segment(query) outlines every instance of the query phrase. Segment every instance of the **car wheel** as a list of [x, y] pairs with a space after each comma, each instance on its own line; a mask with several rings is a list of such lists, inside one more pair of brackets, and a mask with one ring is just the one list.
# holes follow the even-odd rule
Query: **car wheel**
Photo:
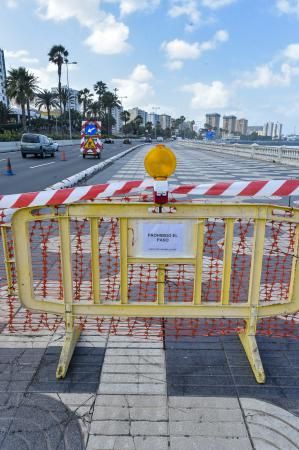
[[55, 156], [54, 153], [51, 153], [51, 157], [54, 157]]
[[101, 153], [98, 153], [97, 158], [100, 159], [101, 159]]
[[86, 155], [85, 154], [82, 155], [83, 157], [84, 160]]
[[26, 158], [27, 154], [22, 152], [22, 158]]

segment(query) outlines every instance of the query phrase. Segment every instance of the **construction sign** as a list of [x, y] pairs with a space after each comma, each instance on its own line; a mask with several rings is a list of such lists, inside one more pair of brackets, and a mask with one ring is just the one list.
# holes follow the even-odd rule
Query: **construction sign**
[[94, 150], [96, 147], [96, 145], [93, 139], [91, 137], [89, 138], [85, 141], [84, 148], [87, 150], [92, 149], [90, 150]]
[[95, 157], [100, 154], [102, 149], [101, 136], [101, 122], [97, 121], [91, 121], [87, 120], [82, 122], [81, 131], [81, 144], [80, 149], [83, 156], [87, 154], [94, 154]]

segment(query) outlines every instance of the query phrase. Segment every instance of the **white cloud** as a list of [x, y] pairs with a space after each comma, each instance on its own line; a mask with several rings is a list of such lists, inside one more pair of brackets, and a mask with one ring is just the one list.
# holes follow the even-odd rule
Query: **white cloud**
[[227, 6], [235, 2], [237, 0], [202, 0], [202, 5], [211, 9], [215, 10], [222, 7]]
[[299, 18], [299, 0], [276, 0], [276, 6], [279, 11], [280, 12], [286, 14], [297, 15]]
[[181, 88], [183, 92], [188, 92], [192, 94], [192, 98], [190, 104], [190, 108], [197, 110], [210, 110], [215, 108], [219, 109], [227, 107], [229, 103], [231, 96], [230, 92], [224, 85], [221, 81], [213, 81], [210, 85], [199, 82], [185, 85]]
[[138, 11], [148, 10], [155, 9], [160, 4], [160, 0], [119, 0], [120, 6], [120, 11], [122, 16], [128, 15]]
[[283, 52], [283, 56], [289, 60], [294, 61], [298, 61], [299, 59], [299, 43], [294, 43], [296, 44], [291, 44], [287, 46], [285, 50]]
[[42, 88], [43, 89], [49, 89], [53, 87], [57, 86], [57, 67], [50, 63], [45, 67], [40, 67], [38, 68], [32, 67], [28, 69], [31, 72], [37, 77]]
[[85, 42], [94, 53], [107, 55], [121, 53], [127, 50], [129, 47], [127, 40], [129, 36], [129, 28], [123, 22], [117, 21], [113, 15], [100, 10], [100, 0], [85, 0], [83, 3], [82, 0], [36, 0], [38, 5], [38, 13], [44, 20], [52, 20], [58, 22], [65, 21], [72, 18], [77, 20], [82, 26], [87, 27], [92, 30]]
[[123, 102], [127, 108], [134, 107], [143, 103], [148, 102], [149, 98], [155, 93], [150, 83], [153, 77], [153, 75], [146, 65], [138, 64], [133, 70], [127, 79], [115, 78], [111, 80], [111, 84], [119, 89], [119, 95], [129, 97]]
[[31, 58], [29, 52], [26, 50], [20, 50], [14, 51], [4, 50], [5, 56], [8, 60], [11, 59], [16, 60], [15, 62], [18, 64], [23, 64], [21, 63], [28, 64], [36, 64], [40, 61], [36, 58], [32, 57]]
[[161, 46], [162, 50], [164, 50], [168, 59], [167, 66], [172, 70], [180, 69], [183, 65], [182, 61], [190, 59], [193, 60], [197, 59], [201, 56], [203, 52], [215, 49], [219, 43], [226, 42], [229, 38], [228, 32], [225, 30], [219, 30], [214, 35], [211, 40], [200, 43], [196, 42], [192, 43], [189, 43], [183, 40], [177, 39], [167, 42], [163, 42]]
[[7, 7], [12, 9], [17, 8], [18, 4], [18, 1], [16, 0], [6, 0], [6, 3]]
[[198, 8], [198, 2], [195, 0], [173, 0], [170, 7], [168, 13], [170, 17], [175, 18], [182, 16], [187, 16], [189, 22], [186, 26], [186, 31], [193, 31], [202, 21], [202, 15]]
[[259, 88], [263, 87], [280, 86], [289, 86], [294, 76], [299, 75], [299, 68], [294, 67], [287, 63], [282, 63], [279, 70], [275, 72], [268, 63], [257, 67], [253, 72], [247, 72], [242, 79], [236, 81], [236, 83], [242, 85], [246, 87]]

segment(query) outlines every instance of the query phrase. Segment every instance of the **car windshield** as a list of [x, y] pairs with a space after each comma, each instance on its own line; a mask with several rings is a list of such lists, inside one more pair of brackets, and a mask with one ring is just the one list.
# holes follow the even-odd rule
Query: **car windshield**
[[24, 134], [22, 138], [22, 142], [29, 143], [39, 143], [39, 135], [29, 134]]

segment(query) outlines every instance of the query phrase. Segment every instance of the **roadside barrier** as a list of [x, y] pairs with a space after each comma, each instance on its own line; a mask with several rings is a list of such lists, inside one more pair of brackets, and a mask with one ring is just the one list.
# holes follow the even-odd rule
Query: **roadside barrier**
[[[238, 333], [257, 381], [264, 382], [265, 377], [255, 338], [256, 332], [268, 335], [282, 336], [291, 335], [299, 337], [296, 314], [299, 309], [299, 271], [298, 258], [299, 210], [268, 205], [177, 204], [165, 207], [158, 213], [156, 205], [149, 203], [124, 203], [79, 204], [46, 208], [33, 207], [21, 209], [14, 214], [12, 222], [13, 240], [8, 238], [9, 227], [2, 227], [2, 233], [9, 289], [8, 302], [9, 316], [8, 325], [12, 331], [21, 328], [36, 330], [45, 327], [57, 327], [65, 319], [66, 335], [56, 375], [64, 378], [81, 330], [88, 328], [90, 319], [99, 331], [105, 324], [105, 319], [124, 317], [131, 319], [131, 326], [145, 320], [151, 328], [160, 320], [165, 320], [164, 332], [170, 331], [177, 336], [189, 329], [190, 334], [222, 334]], [[20, 317], [16, 313], [16, 301], [17, 295], [24, 307], [31, 311]], [[32, 319], [37, 311], [42, 313]]]
[[[156, 180], [118, 182], [109, 184], [5, 196], [0, 197], [2, 253], [4, 264], [0, 265], [1, 294], [7, 302], [0, 304], [3, 332], [12, 333], [54, 331], [65, 322], [65, 338], [56, 374], [59, 379], [65, 376], [81, 331], [94, 329], [101, 333], [140, 335], [162, 339], [164, 336], [238, 334], [257, 381], [263, 384], [265, 376], [256, 341], [256, 334], [299, 338], [299, 209], [263, 204], [231, 204], [182, 202], [178, 199], [185, 195], [208, 196], [271, 196], [298, 195], [299, 180], [284, 180], [222, 183], [168, 187], [167, 177], [174, 171], [176, 161], [167, 149], [158, 146], [146, 161], [147, 172], [155, 172]], [[163, 158], [163, 178], [159, 172], [161, 154]], [[5, 223], [13, 211], [12, 224]]]

